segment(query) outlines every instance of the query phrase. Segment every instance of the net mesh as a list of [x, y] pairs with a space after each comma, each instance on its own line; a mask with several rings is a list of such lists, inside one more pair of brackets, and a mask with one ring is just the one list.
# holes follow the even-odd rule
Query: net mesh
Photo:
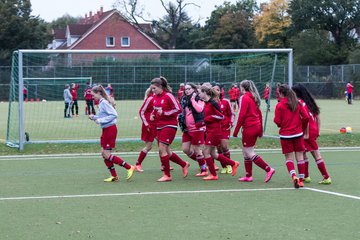
[[[19, 92], [24, 91], [19, 86], [19, 65], [22, 65], [23, 79], [24, 85], [27, 89], [27, 98], [23, 104], [23, 129], [30, 137], [29, 142], [75, 142], [98, 141], [100, 133], [100, 128], [86, 117], [85, 107], [84, 92], [88, 82], [95, 84], [101, 84], [105, 87], [111, 84], [116, 102], [119, 116], [118, 121], [118, 140], [131, 140], [140, 139], [141, 121], [138, 115], [138, 111], [143, 101], [145, 92], [154, 77], [162, 76], [166, 77], [176, 96], [180, 83], [189, 82], [199, 83], [208, 82], [219, 82], [224, 86], [226, 98], [228, 95], [228, 91], [233, 83], [238, 83], [246, 78], [254, 81], [261, 95], [267, 82], [271, 83], [272, 89], [271, 98], [275, 97], [274, 93], [276, 82], [288, 83], [288, 53], [262, 52], [253, 53], [215, 52], [205, 52], [189, 51], [185, 53], [179, 52], [143, 52], [124, 54], [119, 52], [69, 53], [34, 52], [23, 52], [23, 62], [19, 64], [18, 53], [14, 53], [13, 60], [8, 119], [7, 140], [8, 144], [15, 144], [19, 142]], [[64, 101], [63, 96], [64, 84], [79, 83], [78, 95], [79, 117], [64, 118]], [[267, 134], [272, 135], [277, 134], [277, 128], [271, 124], [273, 118], [268, 116]], [[262, 101], [262, 108], [266, 113], [266, 104]], [[278, 60], [274, 66], [275, 54]]]

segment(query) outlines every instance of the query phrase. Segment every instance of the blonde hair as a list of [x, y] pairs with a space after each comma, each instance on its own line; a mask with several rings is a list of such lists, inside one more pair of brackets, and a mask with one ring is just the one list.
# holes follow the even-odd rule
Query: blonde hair
[[243, 80], [240, 84], [240, 86], [244, 88], [244, 90], [251, 93], [254, 98], [255, 102], [258, 107], [260, 107], [261, 103], [261, 99], [257, 89], [253, 81], [251, 80]]
[[99, 85], [92, 87], [92, 92], [96, 93], [100, 93], [100, 95], [104, 98], [114, 107], [116, 106], [114, 99], [108, 95], [106, 91], [103, 86]]
[[146, 89], [148, 90], [145, 91], [144, 101], [145, 100], [151, 95], [151, 88], [150, 87]]
[[210, 101], [212, 99], [216, 101], [219, 101], [219, 93], [214, 89], [213, 89], [211, 85], [209, 87], [207, 84], [200, 86], [200, 91], [203, 92], [210, 97]]
[[172, 92], [172, 88], [168, 85], [168, 82], [165, 77], [161, 76], [160, 77], [152, 79], [151, 81], [151, 85], [156, 85], [157, 87], [161, 87], [164, 91], [172, 93], [170, 92]]

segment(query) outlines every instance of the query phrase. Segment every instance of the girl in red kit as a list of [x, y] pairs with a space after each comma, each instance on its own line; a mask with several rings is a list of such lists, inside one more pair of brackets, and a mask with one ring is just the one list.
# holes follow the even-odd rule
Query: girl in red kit
[[[221, 128], [222, 136], [220, 141], [220, 145], [217, 148], [218, 154], [222, 154], [228, 158], [230, 158], [230, 151], [228, 147], [228, 144], [230, 136], [231, 129], [234, 121], [235, 115], [232, 109], [230, 101], [223, 97], [225, 96], [221, 93], [223, 88], [219, 83], [215, 83], [213, 84], [213, 88], [219, 95], [220, 100], [219, 102], [220, 108], [224, 116], [223, 120], [221, 122]], [[224, 165], [222, 162], [222, 169], [219, 173], [226, 174], [230, 174], [232, 173], [232, 169], [230, 165]]]
[[204, 85], [200, 87], [200, 91], [199, 95], [201, 99], [205, 102], [204, 115], [204, 120], [206, 128], [205, 148], [204, 148], [203, 152], [210, 174], [202, 180], [219, 180], [215, 168], [214, 163], [214, 159], [216, 159], [225, 165], [232, 165], [232, 176], [236, 175], [236, 173], [239, 163], [228, 158], [221, 154], [217, 154], [216, 148], [220, 143], [222, 137], [221, 128], [221, 122], [224, 118], [219, 105], [218, 93], [210, 86]]
[[[286, 162], [286, 166], [292, 178], [295, 189], [304, 186], [303, 182], [305, 170], [304, 154], [305, 148], [304, 138], [303, 136], [309, 121], [309, 116], [298, 100], [294, 91], [290, 89], [288, 85], [284, 84], [279, 86], [280, 102], [276, 105], [274, 121], [279, 128], [280, 141], [283, 153], [285, 156]], [[297, 161], [299, 176], [299, 178], [297, 178], [293, 160], [294, 154]]]
[[154, 122], [150, 120], [150, 116], [153, 111], [153, 94], [151, 90], [151, 88], [148, 88], [145, 93], [145, 98], [143, 103], [139, 111], [139, 114], [142, 121], [141, 139], [145, 144], [145, 146], [140, 153], [136, 162], [135, 166], [137, 171], [139, 172], [143, 172], [142, 167], [142, 165], [141, 165], [147, 154], [152, 148], [156, 133], [156, 127]]
[[326, 169], [325, 163], [320, 153], [317, 142], [317, 138], [319, 137], [320, 121], [320, 110], [311, 94], [304, 85], [300, 84], [295, 84], [292, 88], [296, 94], [305, 109], [309, 115], [309, 124], [307, 134], [304, 138], [305, 142], [305, 147], [306, 151], [304, 153], [305, 171], [305, 175], [304, 182], [307, 183], [311, 182], [311, 179], [309, 175], [309, 163], [308, 158], [306, 152], [309, 152], [310, 152], [316, 162], [318, 168], [324, 179], [318, 183], [321, 184], [331, 184], [332, 182], [330, 177]]
[[86, 108], [86, 114], [89, 115], [91, 114], [95, 114], [94, 103], [94, 99], [92, 93], [92, 88], [90, 84], [88, 83], [87, 82], [87, 86], [84, 93], [84, 98], [86, 102], [87, 107]]
[[[71, 93], [73, 102], [71, 108], [72, 116], [74, 116], [74, 114], [77, 118], [78, 114], [78, 109], [77, 92], [78, 88], [79, 90], [79, 85], [74, 83], [72, 83], [71, 91], [70, 91]], [[75, 113], [74, 111], [75, 108]]]
[[156, 135], [158, 143], [160, 159], [164, 170], [164, 176], [157, 180], [159, 182], [165, 182], [173, 180], [170, 174], [170, 168], [169, 159], [182, 167], [183, 176], [186, 177], [188, 173], [189, 163], [182, 160], [178, 155], [174, 153], [170, 150], [170, 146], [175, 137], [177, 129], [178, 123], [177, 119], [178, 115], [181, 111], [180, 105], [176, 98], [172, 95], [170, 86], [169, 86], [167, 81], [164, 77], [154, 78], [151, 82], [151, 89], [154, 94], [152, 104], [153, 102], [153, 111], [150, 117], [150, 120], [155, 122], [157, 131], [156, 130]]
[[99, 124], [102, 129], [102, 134], [100, 140], [102, 157], [103, 157], [105, 165], [107, 166], [110, 172], [111, 176], [103, 180], [106, 182], [112, 182], [119, 181], [114, 165], [117, 164], [127, 169], [127, 175], [126, 179], [128, 180], [132, 177], [135, 167], [130, 165], [120, 158], [114, 155], [112, 155], [111, 151], [115, 146], [116, 139], [117, 133], [117, 128], [116, 123], [117, 113], [113, 106], [113, 102], [109, 98], [109, 97], [102, 86], [94, 86], [91, 91], [94, 98], [95, 99], [99, 100], [99, 110], [97, 115], [90, 114], [88, 118]]
[[199, 163], [200, 171], [196, 176], [200, 177], [208, 175], [206, 165], [202, 151], [201, 147], [204, 143], [204, 134], [205, 130], [204, 119], [204, 114], [203, 112], [205, 103], [201, 100], [198, 94], [197, 86], [192, 83], [186, 83], [184, 90], [185, 92], [184, 96], [180, 99], [180, 104], [182, 108], [182, 112], [179, 116], [179, 126], [183, 132], [182, 139], [182, 148], [184, 153], [189, 157]]
[[239, 181], [244, 182], [253, 182], [252, 171], [252, 164], [254, 163], [261, 168], [266, 172], [265, 183], [269, 182], [275, 172], [275, 170], [268, 165], [261, 157], [255, 153], [254, 149], [257, 139], [263, 135], [262, 114], [261, 115], [260, 104], [261, 102], [259, 93], [253, 81], [249, 80], [243, 80], [240, 84], [240, 88], [243, 95], [240, 99], [240, 103], [238, 120], [233, 135], [236, 138], [241, 127], [242, 129], [242, 148], [244, 159], [244, 163], [246, 174], [244, 177], [239, 178]]
[[265, 101], [267, 107], [267, 111], [270, 111], [270, 84], [268, 83], [267, 82], [263, 93], [263, 97]]

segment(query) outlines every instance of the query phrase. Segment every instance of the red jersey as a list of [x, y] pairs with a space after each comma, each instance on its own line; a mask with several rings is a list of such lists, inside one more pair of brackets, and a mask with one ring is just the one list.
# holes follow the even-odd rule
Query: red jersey
[[79, 85], [77, 84], [75, 84], [75, 87], [70, 90], [71, 96], [72, 94], [72, 99], [75, 100], [77, 100], [77, 90], [79, 89]]
[[27, 88], [25, 87], [23, 87], [23, 94], [27, 94]]
[[153, 97], [152, 95], [148, 97], [147, 97], [143, 103], [139, 111], [139, 114], [142, 121], [145, 126], [147, 127], [150, 125], [154, 124], [154, 122], [150, 120], [151, 113], [152, 113], [154, 109], [153, 106]]
[[347, 93], [350, 93], [350, 95], [353, 91], [353, 85], [352, 85], [349, 83], [347, 83], [346, 88]]
[[109, 96], [113, 97], [113, 88], [110, 86], [109, 86], [105, 88], [106, 92]]
[[263, 97], [265, 100], [269, 99], [270, 89], [270, 87], [268, 86], [266, 87], [265, 87], [263, 95]]
[[309, 121], [309, 115], [306, 111], [304, 107], [299, 103], [296, 108], [295, 112], [292, 112], [288, 105], [288, 101], [285, 96], [276, 106], [275, 111], [274, 123], [280, 128], [279, 131], [280, 138], [294, 138], [302, 136], [303, 132], [306, 128]]
[[238, 93], [237, 89], [239, 88], [232, 87], [228, 92], [230, 100], [232, 101], [236, 101], [238, 98]]
[[240, 97], [239, 108], [239, 114], [236, 126], [233, 135], [237, 136], [239, 131], [241, 127], [246, 128], [257, 126], [261, 126], [262, 128], [262, 115], [261, 111], [258, 106], [257, 106], [254, 98], [251, 92], [247, 92], [242, 96]]
[[309, 115], [308, 131], [309, 139], [317, 139], [319, 136], [319, 127], [318, 116], [317, 116], [310, 112], [310, 111], [305, 102], [300, 99], [299, 100], [299, 101], [303, 107]]
[[[161, 129], [165, 127], [168, 127], [177, 128], [178, 124], [178, 120], [177, 119], [178, 114], [181, 113], [181, 107], [179, 103], [175, 98], [170, 92], [163, 91], [161, 94], [153, 96], [153, 110], [152, 114], [154, 115], [157, 129]], [[159, 109], [160, 111], [161, 109], [162, 113], [160, 116], [158, 113]]]
[[206, 133], [209, 134], [217, 135], [221, 135], [221, 122], [224, 118], [223, 114], [215, 107], [209, 102], [207, 102], [205, 103], [204, 112], [204, 120], [206, 128]]
[[179, 90], [178, 89], [177, 97], [179, 101], [180, 101], [180, 100], [184, 94], [184, 86], [181, 86]]
[[91, 87], [87, 87], [85, 90], [84, 95], [84, 99], [87, 100], [93, 100], [93, 97], [91, 93], [92, 88]]
[[241, 93], [240, 89], [236, 87], [235, 90], [236, 99], [237, 101], [240, 97]]
[[220, 101], [220, 108], [224, 116], [224, 118], [221, 122], [223, 132], [224, 131], [228, 130], [233, 126], [234, 118], [234, 113], [230, 103], [228, 99], [222, 98]]

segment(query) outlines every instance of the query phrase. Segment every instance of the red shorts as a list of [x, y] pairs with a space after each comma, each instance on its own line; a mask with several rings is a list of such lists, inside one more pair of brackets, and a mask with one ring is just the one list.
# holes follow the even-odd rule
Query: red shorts
[[242, 129], [242, 143], [243, 147], [251, 147], [255, 146], [258, 137], [261, 137], [262, 131], [262, 127], [263, 126], [259, 125], [257, 126], [256, 126], [245, 128]]
[[151, 124], [149, 127], [150, 131], [148, 131], [146, 126], [143, 123], [142, 125], [141, 136], [141, 140], [145, 142], [153, 142], [156, 135], [156, 128], [155, 126], [151, 126]]
[[203, 145], [204, 143], [204, 131], [196, 131], [192, 132], [184, 132], [182, 136], [182, 143], [189, 142], [192, 144], [190, 145]]
[[284, 154], [294, 152], [301, 152], [305, 151], [305, 145], [303, 136], [300, 136], [302, 137], [287, 139], [280, 139], [282, 149], [282, 153]]
[[165, 128], [159, 129], [157, 129], [156, 134], [158, 142], [160, 143], [160, 142], [165, 144], [170, 145], [173, 141], [175, 137], [177, 129], [176, 128], [166, 127]]
[[222, 135], [218, 135], [212, 134], [207, 133], [206, 136], [205, 141], [205, 145], [210, 146], [215, 146], [215, 147], [219, 145], [220, 145], [221, 139], [222, 139]]
[[304, 139], [305, 145], [306, 152], [307, 151], [314, 151], [319, 149], [318, 146], [316, 139]]
[[115, 148], [116, 139], [117, 135], [117, 127], [114, 123], [114, 125], [102, 129], [102, 134], [100, 140], [100, 144], [103, 149], [110, 150], [114, 148]]
[[230, 129], [228, 130], [222, 130], [222, 135], [221, 139], [225, 139], [229, 140], [230, 138], [231, 130]]

